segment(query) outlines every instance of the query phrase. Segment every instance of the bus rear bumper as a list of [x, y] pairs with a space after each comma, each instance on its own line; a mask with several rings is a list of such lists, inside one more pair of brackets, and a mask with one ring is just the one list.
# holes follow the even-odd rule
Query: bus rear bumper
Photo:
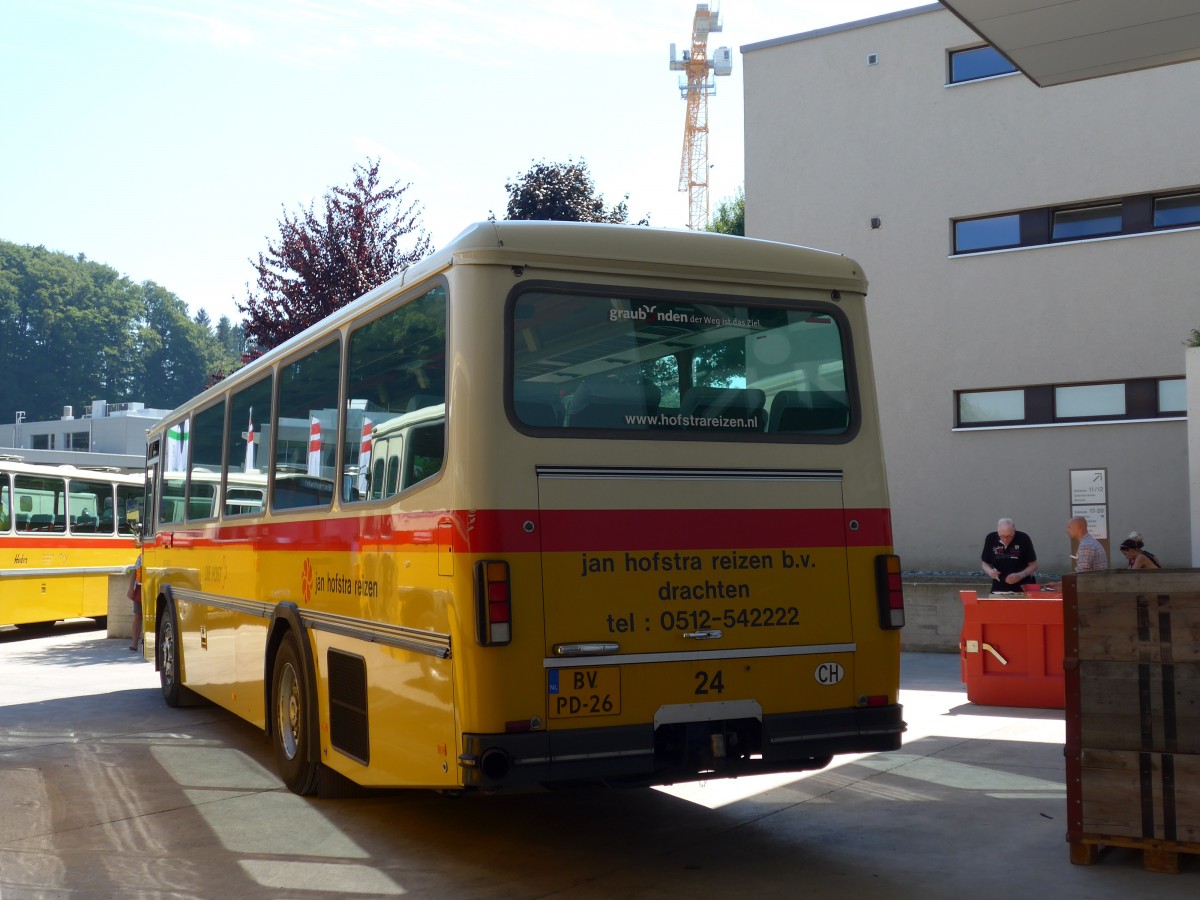
[[771, 715], [762, 718], [670, 724], [656, 729], [652, 724], [544, 731], [520, 734], [464, 734], [459, 764], [464, 786], [484, 789], [597, 780], [617, 786], [645, 786], [697, 780], [824, 768], [834, 755], [898, 750], [905, 727], [900, 704], [890, 706]]

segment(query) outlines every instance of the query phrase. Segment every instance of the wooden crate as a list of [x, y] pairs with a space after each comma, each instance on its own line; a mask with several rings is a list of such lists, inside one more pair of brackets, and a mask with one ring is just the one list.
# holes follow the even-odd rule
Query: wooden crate
[[1200, 570], [1109, 571], [1067, 577], [1064, 581], [1068, 835], [1072, 863], [1094, 863], [1101, 846], [1122, 846], [1141, 850], [1147, 870], [1178, 872], [1181, 854], [1200, 854]]

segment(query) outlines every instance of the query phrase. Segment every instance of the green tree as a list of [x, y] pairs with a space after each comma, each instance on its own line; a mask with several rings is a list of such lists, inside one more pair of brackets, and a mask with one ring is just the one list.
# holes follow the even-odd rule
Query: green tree
[[[628, 195], [620, 202], [609, 209], [605, 208], [603, 195], [596, 193], [595, 185], [585, 160], [577, 162], [572, 160], [564, 163], [535, 162], [526, 173], [517, 176], [504, 186], [509, 194], [506, 218], [512, 220], [543, 220], [618, 223], [628, 223]], [[637, 225], [649, 225], [648, 216], [640, 220]]]
[[222, 316], [219, 320], [215, 329], [215, 335], [225, 354], [235, 361], [240, 360], [246, 349], [244, 342], [244, 327], [239, 324], [235, 326], [227, 316]]
[[74, 256], [0, 241], [0, 385], [0, 421], [12, 423], [16, 409], [24, 410], [31, 421], [59, 416], [64, 406], [82, 407], [97, 398], [113, 402], [144, 401], [149, 407], [173, 407], [202, 390], [213, 370], [231, 371], [238, 364], [240, 352], [229, 352], [200, 313], [194, 322], [180, 298], [150, 281], [137, 285], [108, 266], [88, 260], [82, 253]]
[[1193, 329], [1185, 343], [1190, 347], [1200, 347], [1200, 329]]
[[236, 365], [235, 359], [227, 356], [212, 330], [202, 323], [208, 318], [205, 313], [198, 322], [189, 317], [187, 306], [179, 297], [152, 281], [140, 285], [144, 310], [138, 334], [138, 392], [151, 405], [162, 408], [173, 408], [201, 391], [210, 383], [212, 374], [217, 371], [226, 374]]
[[0, 421], [11, 422], [16, 409], [25, 409], [30, 419], [58, 416], [65, 405], [77, 406], [96, 398], [127, 400], [132, 381], [129, 363], [135, 354], [133, 322], [140, 311], [135, 286], [110, 267], [46, 249], [0, 242], [0, 377], [5, 388], [0, 394]]
[[721, 200], [707, 228], [707, 231], [741, 236], [745, 236], [745, 197], [743, 188], [739, 187], [733, 196]]
[[315, 211], [312, 205], [293, 216], [284, 211], [277, 241], [268, 240], [267, 251], [251, 261], [257, 273], [256, 290], [247, 289], [246, 301], [237, 305], [245, 316], [245, 336], [259, 352], [271, 349], [427, 256], [434, 248], [420, 223], [417, 203], [406, 203], [404, 195], [411, 185], [381, 185], [379, 178], [379, 159], [364, 164], [354, 166], [351, 185], [335, 187], [323, 197], [324, 210]]

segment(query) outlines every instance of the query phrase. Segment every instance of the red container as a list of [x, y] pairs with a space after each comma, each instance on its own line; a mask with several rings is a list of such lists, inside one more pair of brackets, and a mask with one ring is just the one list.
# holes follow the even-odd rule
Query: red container
[[1063, 708], [1065, 704], [1064, 645], [1062, 594], [1028, 592], [1028, 598], [979, 598], [975, 591], [961, 591], [964, 619], [960, 647], [962, 674], [969, 700], [980, 705], [1037, 708]]

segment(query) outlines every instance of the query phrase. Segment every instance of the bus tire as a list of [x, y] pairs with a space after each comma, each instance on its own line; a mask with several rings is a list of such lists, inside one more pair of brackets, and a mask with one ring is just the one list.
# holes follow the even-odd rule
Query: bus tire
[[181, 648], [179, 637], [178, 623], [173, 602], [166, 600], [158, 627], [155, 643], [162, 696], [168, 706], [174, 708], [186, 705], [184, 689], [181, 683]]
[[316, 727], [316, 723], [309, 721], [308, 705], [310, 686], [306, 681], [297, 640], [293, 632], [289, 631], [282, 638], [273, 666], [271, 695], [272, 733], [278, 773], [289, 790], [299, 795], [312, 795], [317, 789], [319, 764], [309, 758], [308, 747], [310, 739], [309, 729]]

